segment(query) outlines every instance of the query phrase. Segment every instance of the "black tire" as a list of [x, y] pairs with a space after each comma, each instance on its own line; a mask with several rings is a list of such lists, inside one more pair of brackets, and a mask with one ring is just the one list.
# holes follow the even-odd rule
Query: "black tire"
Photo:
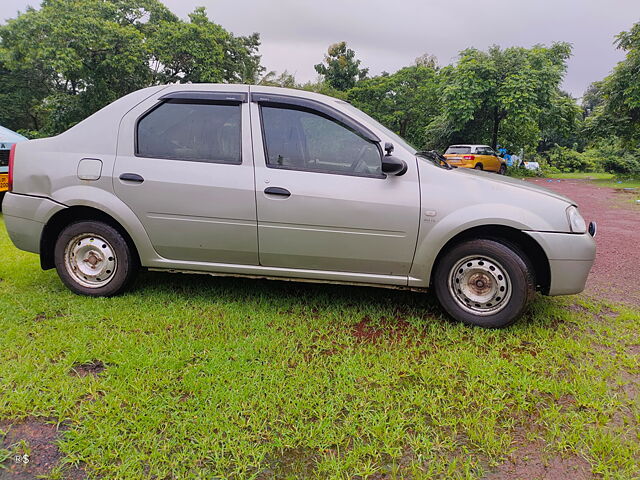
[[499, 169], [498, 174], [503, 175], [507, 174], [506, 173], [506, 165], [502, 163]]
[[483, 165], [480, 163], [479, 163], [474, 166], [474, 169], [479, 170], [483, 170]]
[[[457, 320], [466, 324], [488, 328], [502, 328], [512, 324], [524, 313], [528, 305], [535, 295], [535, 281], [533, 270], [527, 257], [514, 245], [494, 239], [475, 239], [456, 245], [439, 260], [433, 278], [433, 285], [438, 300], [447, 313]], [[481, 296], [476, 290], [480, 284], [482, 293], [489, 288], [487, 295]], [[474, 303], [474, 298], [482, 303]]]
[[[76, 294], [95, 297], [108, 297], [117, 295], [123, 292], [134, 279], [139, 268], [137, 257], [119, 231], [113, 227], [105, 223], [97, 221], [79, 221], [68, 226], [60, 233], [54, 248], [54, 261], [59, 276], [65, 285]], [[97, 268], [101, 268], [106, 278], [93, 279], [90, 274], [82, 280], [82, 269]], [[109, 255], [92, 263], [102, 252], [104, 247]], [[85, 247], [79, 247], [83, 242], [87, 243]], [[77, 260], [83, 256], [88, 259]], [[74, 249], [78, 251], [74, 256]]]

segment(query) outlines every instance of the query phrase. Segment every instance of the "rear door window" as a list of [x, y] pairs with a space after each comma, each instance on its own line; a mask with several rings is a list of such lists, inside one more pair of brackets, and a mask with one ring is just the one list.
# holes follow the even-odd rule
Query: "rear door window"
[[137, 125], [136, 156], [199, 162], [241, 164], [241, 105], [172, 100], [162, 103], [140, 119]]

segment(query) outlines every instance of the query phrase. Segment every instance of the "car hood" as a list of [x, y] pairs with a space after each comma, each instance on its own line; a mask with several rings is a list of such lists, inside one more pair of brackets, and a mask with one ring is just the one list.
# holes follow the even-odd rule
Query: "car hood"
[[450, 173], [461, 175], [470, 175], [475, 177], [479, 180], [488, 182], [493, 184], [496, 186], [513, 187], [543, 194], [571, 204], [575, 205], [575, 202], [565, 196], [548, 189], [520, 179], [499, 175], [492, 173], [471, 169], [460, 168], [456, 168]]

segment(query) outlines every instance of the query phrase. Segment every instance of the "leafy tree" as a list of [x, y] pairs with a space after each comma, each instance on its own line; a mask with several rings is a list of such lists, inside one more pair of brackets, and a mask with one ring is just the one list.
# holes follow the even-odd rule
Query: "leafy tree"
[[442, 71], [441, 89], [443, 113], [428, 126], [427, 135], [436, 143], [476, 142], [489, 143], [495, 148], [498, 143], [511, 147], [535, 144], [540, 136], [540, 123], [542, 114], [551, 104], [566, 69], [566, 63], [572, 49], [567, 43], [555, 43], [550, 47], [536, 46], [530, 49], [513, 47], [502, 50], [495, 45], [485, 52], [473, 48], [462, 51], [457, 65], [445, 67]]
[[351, 49], [347, 48], [346, 42], [343, 41], [332, 45], [328, 48], [327, 55], [325, 55], [324, 62], [314, 66], [315, 70], [321, 75], [328, 84], [336, 90], [343, 91], [353, 88], [358, 80], [362, 80], [368, 75], [368, 68], [360, 68], [361, 61], [355, 58], [355, 52]]
[[285, 71], [278, 75], [276, 71], [270, 71], [262, 77], [258, 83], [261, 85], [271, 86], [275, 86], [287, 88], [297, 88], [298, 86], [294, 75], [285, 70]]
[[580, 134], [582, 126], [582, 110], [573, 97], [566, 92], [557, 89], [553, 93], [549, 105], [542, 109], [540, 121], [541, 136], [538, 147], [538, 151], [544, 151], [548, 150], [556, 145], [566, 147], [582, 150], [586, 143], [584, 138]]
[[404, 68], [393, 74], [386, 74], [363, 80], [348, 92], [348, 98], [355, 105], [410, 142], [419, 147], [424, 147], [424, 127], [439, 113], [440, 105], [438, 94], [438, 72], [433, 63], [429, 66], [419, 65]]
[[438, 60], [436, 56], [428, 53], [424, 53], [424, 54], [420, 56], [415, 59], [415, 65], [419, 66], [426, 67], [433, 69], [438, 69]]
[[625, 59], [617, 65], [612, 73], [601, 82], [596, 83], [593, 89], [597, 89], [597, 98], [594, 91], [588, 99], [595, 99], [591, 116], [587, 118], [585, 126], [587, 135], [594, 137], [619, 136], [627, 146], [631, 147], [640, 143], [640, 22], [633, 25], [630, 31], [620, 33], [616, 38], [617, 47], [627, 52]]
[[204, 9], [197, 9], [191, 14], [189, 23], [181, 21], [158, 0], [43, 0], [40, 10], [30, 9], [0, 28], [0, 98], [12, 100], [25, 112], [3, 113], [0, 118], [12, 117], [2, 122], [15, 129], [36, 129], [47, 135], [59, 133], [109, 103], [130, 92], [150, 85], [172, 81], [251, 82], [260, 74], [259, 36], [236, 37], [208, 20]]
[[255, 83], [263, 69], [260, 65], [260, 57], [257, 53], [260, 43], [258, 33], [247, 37], [236, 37], [208, 19], [205, 8], [199, 7], [189, 15], [190, 22], [166, 20], [160, 22], [152, 30], [149, 40], [149, 46], [157, 80], [162, 83], [170, 82]]

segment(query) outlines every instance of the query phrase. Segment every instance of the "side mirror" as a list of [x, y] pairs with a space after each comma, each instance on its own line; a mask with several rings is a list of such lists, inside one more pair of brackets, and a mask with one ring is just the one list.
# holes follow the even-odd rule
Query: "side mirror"
[[402, 159], [389, 155], [385, 155], [382, 159], [382, 172], [389, 175], [400, 176], [404, 175], [407, 171], [408, 167], [406, 163]]

